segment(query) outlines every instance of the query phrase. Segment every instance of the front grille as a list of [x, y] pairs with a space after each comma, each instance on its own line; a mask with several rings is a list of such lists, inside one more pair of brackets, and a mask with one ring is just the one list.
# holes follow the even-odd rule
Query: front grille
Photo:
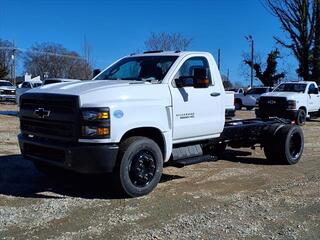
[[43, 134], [48, 135], [53, 135], [61, 137], [71, 137], [74, 135], [72, 130], [73, 128], [72, 124], [67, 122], [66, 123], [62, 122], [51, 121], [43, 120], [37, 120], [31, 119], [25, 118], [27, 119], [21, 119], [21, 129], [23, 132], [31, 134], [36, 133], [43, 135]]
[[[21, 132], [24, 134], [28, 134], [50, 139], [69, 141], [75, 141], [79, 136], [80, 129], [79, 124], [79, 100], [77, 96], [50, 94], [33, 94], [27, 93], [21, 96], [20, 117], [20, 122]], [[42, 112], [48, 113], [43, 115], [39, 114], [39, 108], [41, 113]]]
[[24, 154], [31, 157], [45, 158], [45, 159], [58, 162], [64, 162], [65, 160], [65, 153], [63, 150], [52, 148], [35, 145], [27, 143], [25, 143], [24, 146]]
[[280, 115], [284, 113], [288, 107], [287, 100], [285, 97], [261, 97], [259, 101], [259, 108], [261, 112], [267, 113], [270, 115]]
[[15, 90], [2, 90], [4, 95], [15, 95], [16, 94]]

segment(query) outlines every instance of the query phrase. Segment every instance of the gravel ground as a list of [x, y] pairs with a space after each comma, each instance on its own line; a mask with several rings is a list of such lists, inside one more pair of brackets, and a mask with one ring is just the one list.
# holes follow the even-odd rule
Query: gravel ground
[[[300, 163], [294, 166], [284, 166], [271, 164], [266, 161], [260, 148], [254, 151], [244, 149], [227, 151], [222, 160], [190, 166], [180, 169], [169, 167], [164, 169], [164, 175], [157, 189], [150, 195], [135, 199], [121, 199], [110, 191], [110, 182], [105, 176], [71, 176], [54, 179], [48, 178], [37, 171], [30, 162], [23, 160], [20, 155], [16, 137], [19, 125], [16, 113], [16, 106], [0, 104], [0, 239], [173, 239], [320, 239], [320, 142], [319, 137], [320, 121], [308, 122], [304, 129], [306, 145], [304, 155]], [[237, 113], [237, 117], [242, 118], [253, 117], [253, 112], [242, 111]]]

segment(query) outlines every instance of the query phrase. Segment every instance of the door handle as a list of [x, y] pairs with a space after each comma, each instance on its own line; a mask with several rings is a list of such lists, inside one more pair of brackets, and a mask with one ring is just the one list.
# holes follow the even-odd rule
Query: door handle
[[210, 94], [210, 96], [215, 97], [222, 95], [221, 94], [217, 92], [214, 92]]

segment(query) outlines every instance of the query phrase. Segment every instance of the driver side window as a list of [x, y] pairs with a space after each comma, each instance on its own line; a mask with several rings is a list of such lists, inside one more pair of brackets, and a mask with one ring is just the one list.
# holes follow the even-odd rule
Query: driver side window
[[309, 93], [314, 94], [318, 94], [319, 92], [317, 88], [316, 88], [314, 84], [311, 84], [309, 87]]
[[209, 64], [206, 58], [204, 57], [194, 57], [185, 61], [175, 76], [174, 80], [175, 79], [177, 79], [183, 76], [184, 86], [187, 87], [193, 86], [193, 83], [194, 69], [199, 68], [205, 68], [207, 71], [207, 75], [209, 79], [210, 83], [211, 86], [212, 84], [211, 74], [210, 71]]
[[29, 82], [24, 82], [21, 87], [24, 88], [31, 88], [31, 86]]

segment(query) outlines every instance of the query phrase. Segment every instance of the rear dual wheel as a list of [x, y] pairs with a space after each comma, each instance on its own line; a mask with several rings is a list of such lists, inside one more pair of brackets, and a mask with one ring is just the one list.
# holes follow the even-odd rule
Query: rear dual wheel
[[264, 149], [265, 155], [268, 160], [285, 164], [292, 165], [298, 163], [302, 156], [303, 151], [304, 147], [304, 138], [302, 130], [299, 126], [293, 125], [286, 125], [281, 127], [281, 126], [277, 129], [270, 129], [270, 131], [274, 131], [268, 138], [265, 144]]

